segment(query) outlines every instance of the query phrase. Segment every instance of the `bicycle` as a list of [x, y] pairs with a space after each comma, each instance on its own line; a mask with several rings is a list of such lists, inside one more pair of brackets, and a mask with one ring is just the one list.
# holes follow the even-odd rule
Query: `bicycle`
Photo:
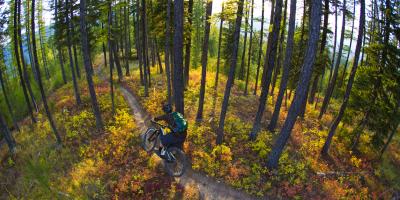
[[[174, 146], [167, 147], [166, 154], [164, 157], [160, 155], [159, 149], [160, 147], [160, 135], [162, 134], [166, 134], [165, 129], [170, 127], [166, 125], [161, 124], [153, 120], [150, 121], [158, 127], [152, 127], [148, 128], [143, 137], [142, 146], [145, 151], [150, 152], [154, 151], [164, 162], [164, 166], [166, 170], [169, 175], [175, 177], [179, 177], [183, 175], [187, 167], [186, 156], [182, 149]], [[159, 148], [155, 150], [156, 144], [158, 144]]]

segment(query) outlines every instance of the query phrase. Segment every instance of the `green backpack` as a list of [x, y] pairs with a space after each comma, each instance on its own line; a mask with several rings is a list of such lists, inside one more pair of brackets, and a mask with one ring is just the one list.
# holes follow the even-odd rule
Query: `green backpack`
[[177, 130], [178, 132], [182, 132], [186, 131], [188, 126], [187, 122], [184, 118], [182, 114], [178, 112], [173, 112], [172, 115], [174, 119], [175, 125], [176, 123]]

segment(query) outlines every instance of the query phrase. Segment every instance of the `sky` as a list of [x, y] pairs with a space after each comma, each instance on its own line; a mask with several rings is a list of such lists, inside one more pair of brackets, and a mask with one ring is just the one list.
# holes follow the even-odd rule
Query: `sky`
[[[43, 4], [44, 11], [43, 15], [46, 25], [50, 25], [52, 23], [54, 11], [50, 9], [50, 4], [53, 0], [43, 0]], [[296, 26], [300, 26], [303, 10], [303, 2], [305, 1], [298, 0], [296, 7], [297, 7], [296, 14]], [[261, 18], [262, 8], [262, 0], [254, 0], [254, 18]], [[266, 0], [264, 9], [265, 15], [264, 13], [265, 21], [265, 26], [269, 24], [269, 20], [271, 9], [271, 1]], [[225, 0], [213, 0], [213, 6], [212, 13], [216, 14], [221, 12], [222, 4]], [[339, 45], [340, 34], [342, 22], [342, 15], [340, 11], [339, 13], [337, 24], [338, 26], [337, 31], [337, 45]], [[359, 6], [357, 3], [356, 8], [356, 14], [354, 34], [353, 37], [356, 38], [358, 31], [357, 26], [358, 28], [359, 12]], [[333, 30], [334, 22], [334, 17], [333, 13], [329, 17], [329, 26], [331, 30]], [[254, 21], [254, 30], [260, 30], [261, 24], [260, 22]], [[346, 29], [351, 30], [351, 20], [346, 20]], [[290, 0], [288, 0], [287, 15], [287, 19], [289, 19], [290, 13]], [[369, 9], [368, 5], [370, 5], [370, 0], [366, 0], [367, 9]], [[353, 6], [351, 5], [346, 7], [352, 12]], [[353, 40], [352, 50], [354, 53], [355, 47], [355, 43]], [[327, 41], [333, 46], [333, 35], [331, 41]], [[345, 40], [345, 45], [349, 45], [349, 40]], [[218, 23], [217, 21], [213, 23]]]

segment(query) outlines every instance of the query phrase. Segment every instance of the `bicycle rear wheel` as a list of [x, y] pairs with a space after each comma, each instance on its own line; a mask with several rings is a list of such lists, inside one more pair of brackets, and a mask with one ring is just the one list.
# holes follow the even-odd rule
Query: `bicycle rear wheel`
[[183, 175], [187, 167], [187, 159], [185, 153], [180, 149], [176, 147], [169, 147], [167, 151], [170, 155], [172, 158], [172, 160], [170, 161], [164, 160], [166, 170], [169, 175], [175, 177], [179, 177]]
[[157, 129], [153, 128], [148, 128], [144, 135], [143, 139], [142, 144], [143, 149], [148, 152], [153, 151], [157, 142], [158, 135], [157, 133]]

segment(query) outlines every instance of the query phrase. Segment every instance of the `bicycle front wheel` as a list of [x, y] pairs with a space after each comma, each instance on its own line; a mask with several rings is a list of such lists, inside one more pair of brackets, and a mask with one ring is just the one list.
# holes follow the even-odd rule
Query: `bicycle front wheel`
[[153, 151], [157, 142], [157, 136], [158, 138], [157, 129], [153, 128], [148, 128], [144, 135], [143, 139], [142, 144], [143, 149], [148, 152]]

